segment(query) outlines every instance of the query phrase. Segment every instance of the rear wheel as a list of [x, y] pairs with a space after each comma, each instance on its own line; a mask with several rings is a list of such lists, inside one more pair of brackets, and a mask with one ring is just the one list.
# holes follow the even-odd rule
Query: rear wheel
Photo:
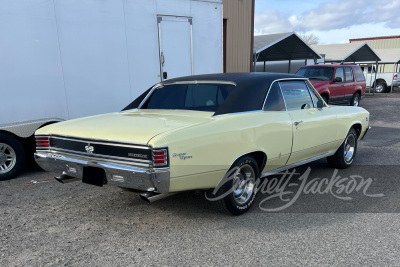
[[328, 162], [328, 164], [332, 167], [340, 169], [344, 169], [350, 166], [353, 162], [356, 154], [357, 148], [357, 141], [358, 137], [356, 132], [354, 128], [351, 128], [347, 135], [345, 140], [339, 148], [334, 155], [327, 158]]
[[355, 92], [351, 100], [351, 106], [359, 106], [360, 100], [360, 95], [357, 91], [356, 94]]
[[229, 176], [227, 174], [221, 183], [221, 186], [217, 189], [208, 191], [206, 194], [207, 199], [217, 208], [222, 211], [235, 215], [239, 215], [244, 213], [249, 210], [253, 203], [257, 192], [257, 186], [260, 174], [258, 166], [253, 157], [244, 157], [236, 162], [228, 172]]
[[375, 92], [379, 93], [383, 93], [386, 92], [387, 88], [386, 84], [382, 82], [377, 82]]
[[25, 163], [25, 154], [24, 149], [20, 142], [12, 136], [4, 133], [0, 133], [0, 180], [4, 180], [13, 178], [17, 176], [22, 170]]

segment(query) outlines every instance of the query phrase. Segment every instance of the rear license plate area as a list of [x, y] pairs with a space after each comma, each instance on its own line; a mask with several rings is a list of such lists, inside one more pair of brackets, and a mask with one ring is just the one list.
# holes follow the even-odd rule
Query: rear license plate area
[[84, 167], [83, 169], [82, 182], [85, 183], [98, 186], [102, 186], [107, 183], [107, 181], [105, 171], [104, 169], [95, 167]]

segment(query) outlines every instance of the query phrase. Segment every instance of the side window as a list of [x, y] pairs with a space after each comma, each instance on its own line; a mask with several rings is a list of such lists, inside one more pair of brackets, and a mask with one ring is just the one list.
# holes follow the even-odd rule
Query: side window
[[340, 67], [336, 69], [335, 78], [335, 79], [337, 78], [341, 78], [342, 82], [343, 82], [345, 81], [344, 76], [344, 69], [341, 67]]
[[264, 107], [264, 111], [285, 111], [286, 109], [281, 90], [277, 81], [271, 87], [268, 93], [268, 94]]
[[313, 88], [309, 83], [306, 83], [309, 89], [311, 96], [315, 109], [317, 106], [318, 99], [319, 101], [320, 99], [317, 95], [315, 90]]
[[345, 74], [346, 82], [354, 82], [354, 78], [352, 68], [350, 67], [345, 67]]
[[293, 110], [308, 109], [313, 107], [313, 103], [308, 89], [304, 81], [287, 81], [283, 82], [279, 82], [282, 92], [286, 105], [287, 110], [289, 111]]
[[365, 81], [365, 79], [362, 69], [359, 67], [354, 67], [355, 77], [356, 75], [356, 81]]

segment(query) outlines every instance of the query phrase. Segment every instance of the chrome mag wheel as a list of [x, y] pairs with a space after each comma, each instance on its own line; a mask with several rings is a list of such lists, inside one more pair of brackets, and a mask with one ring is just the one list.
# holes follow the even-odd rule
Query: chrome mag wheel
[[355, 150], [356, 143], [355, 136], [352, 134], [351, 134], [346, 138], [344, 146], [344, 158], [346, 162], [347, 163], [351, 163], [352, 159], [353, 161], [353, 157]]
[[235, 188], [233, 192], [234, 200], [237, 204], [242, 205], [246, 204], [249, 200], [253, 194], [253, 192], [255, 188], [255, 179], [256, 181], [255, 172], [254, 170], [250, 165], [247, 164], [240, 166], [236, 172], [234, 177], [233, 184]]
[[357, 94], [354, 98], [353, 102], [353, 106], [359, 106], [359, 98]]
[[13, 148], [7, 144], [5, 143], [0, 143], [0, 174], [4, 174], [12, 170], [16, 163], [16, 154]]

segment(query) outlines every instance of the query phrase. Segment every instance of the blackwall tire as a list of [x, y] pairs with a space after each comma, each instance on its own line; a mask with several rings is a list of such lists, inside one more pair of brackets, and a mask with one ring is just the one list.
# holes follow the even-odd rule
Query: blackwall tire
[[354, 93], [353, 97], [352, 97], [350, 105], [353, 106], [359, 106], [361, 98], [358, 92], [357, 92], [355, 93]]
[[381, 82], [377, 82], [375, 90], [376, 93], [385, 93], [387, 89], [386, 84]]
[[0, 133], [0, 180], [5, 180], [14, 178], [18, 176], [22, 171], [25, 164], [25, 152], [23, 147], [21, 143], [17, 139], [10, 135], [4, 133]]

